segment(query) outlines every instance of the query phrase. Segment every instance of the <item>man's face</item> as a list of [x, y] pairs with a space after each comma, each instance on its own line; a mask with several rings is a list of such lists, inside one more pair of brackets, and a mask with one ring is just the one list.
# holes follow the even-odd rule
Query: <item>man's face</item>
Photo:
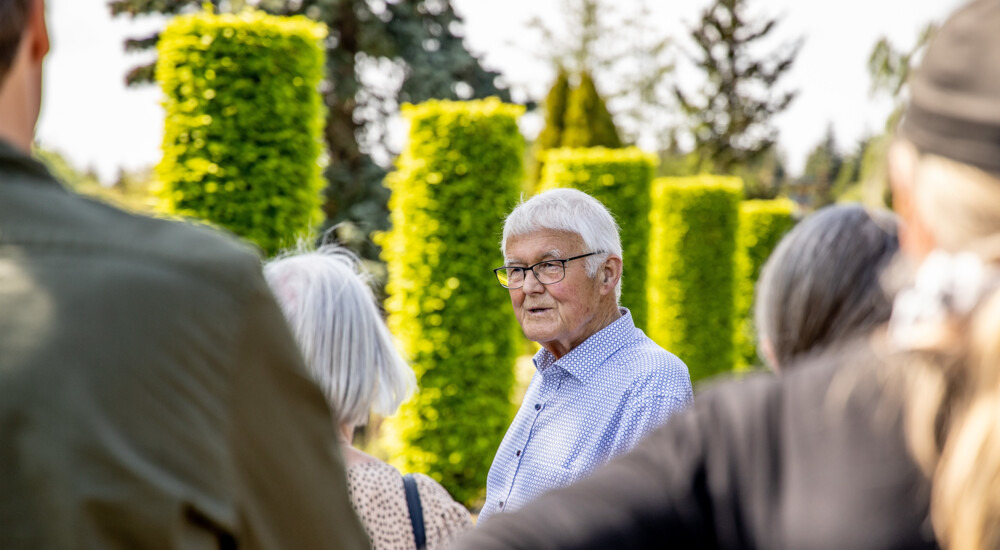
[[[533, 273], [526, 272], [522, 288], [509, 290], [514, 313], [526, 337], [540, 344], [559, 358], [602, 328], [601, 306], [607, 294], [606, 287], [602, 292], [601, 269], [593, 279], [587, 276], [586, 259], [576, 259], [565, 264], [565, 278], [559, 282], [547, 285], [540, 284]], [[544, 260], [569, 258], [595, 251], [586, 250], [582, 239], [578, 234], [562, 231], [543, 230], [507, 240], [505, 265], [526, 267]]]

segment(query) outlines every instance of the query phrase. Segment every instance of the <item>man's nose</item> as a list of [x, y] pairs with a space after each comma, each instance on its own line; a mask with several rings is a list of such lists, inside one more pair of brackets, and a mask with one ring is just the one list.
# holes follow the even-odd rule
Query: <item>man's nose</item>
[[544, 285], [537, 278], [533, 270], [526, 270], [522, 288], [525, 293], [531, 294], [544, 292]]

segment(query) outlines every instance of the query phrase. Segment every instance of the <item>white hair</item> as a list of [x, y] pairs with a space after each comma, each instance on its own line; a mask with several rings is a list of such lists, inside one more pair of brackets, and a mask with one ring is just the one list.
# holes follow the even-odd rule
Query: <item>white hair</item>
[[414, 373], [398, 351], [377, 307], [375, 298], [357, 259], [351, 252], [336, 246], [325, 246], [311, 252], [307, 251], [284, 255], [267, 263], [264, 268], [264, 275], [277, 298], [299, 345], [310, 373], [323, 390], [330, 404], [339, 415], [339, 422], [355, 426], [365, 425], [371, 411], [384, 416], [393, 414], [416, 386]]
[[[589, 252], [599, 251], [604, 253], [586, 258], [587, 273], [589, 277], [594, 277], [600, 265], [610, 254], [622, 258], [622, 248], [618, 225], [609, 211], [601, 202], [584, 192], [570, 188], [557, 188], [543, 192], [519, 203], [505, 219], [500, 250], [506, 259], [506, 245], [510, 239], [543, 230], [563, 231], [578, 234], [582, 239]], [[615, 287], [616, 300], [621, 298], [621, 276]]]

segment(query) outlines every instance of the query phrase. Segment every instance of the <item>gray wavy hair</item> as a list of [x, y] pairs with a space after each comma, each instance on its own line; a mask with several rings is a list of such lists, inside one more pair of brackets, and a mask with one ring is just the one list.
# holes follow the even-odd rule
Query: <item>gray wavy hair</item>
[[859, 205], [835, 205], [823, 208], [800, 223], [783, 238], [763, 267], [756, 286], [755, 320], [759, 338], [770, 342], [774, 357], [761, 357], [768, 363], [775, 359], [777, 368], [790, 367], [796, 358], [870, 331], [889, 320], [893, 300], [885, 292], [881, 279], [883, 272], [899, 250], [898, 221], [891, 212], [867, 209]]
[[264, 266], [264, 274], [286, 317], [297, 341], [311, 375], [321, 387], [333, 409], [338, 413], [340, 422], [356, 426], [365, 425], [371, 412], [384, 416], [392, 415], [416, 387], [414, 373], [397, 349], [390, 333], [382, 318], [373, 292], [356, 256], [344, 248], [328, 245], [313, 251], [300, 249], [274, 259]]

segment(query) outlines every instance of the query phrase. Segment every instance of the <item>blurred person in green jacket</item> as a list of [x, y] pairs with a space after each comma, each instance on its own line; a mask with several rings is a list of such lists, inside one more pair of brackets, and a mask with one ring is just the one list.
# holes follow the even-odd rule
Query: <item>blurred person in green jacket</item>
[[0, 548], [367, 548], [368, 542], [349, 503], [335, 425], [320, 390], [310, 381], [286, 323], [261, 274], [258, 258], [248, 249], [210, 230], [128, 214], [68, 192], [29, 154], [40, 106], [42, 63], [49, 47], [42, 0], [0, 0]]

